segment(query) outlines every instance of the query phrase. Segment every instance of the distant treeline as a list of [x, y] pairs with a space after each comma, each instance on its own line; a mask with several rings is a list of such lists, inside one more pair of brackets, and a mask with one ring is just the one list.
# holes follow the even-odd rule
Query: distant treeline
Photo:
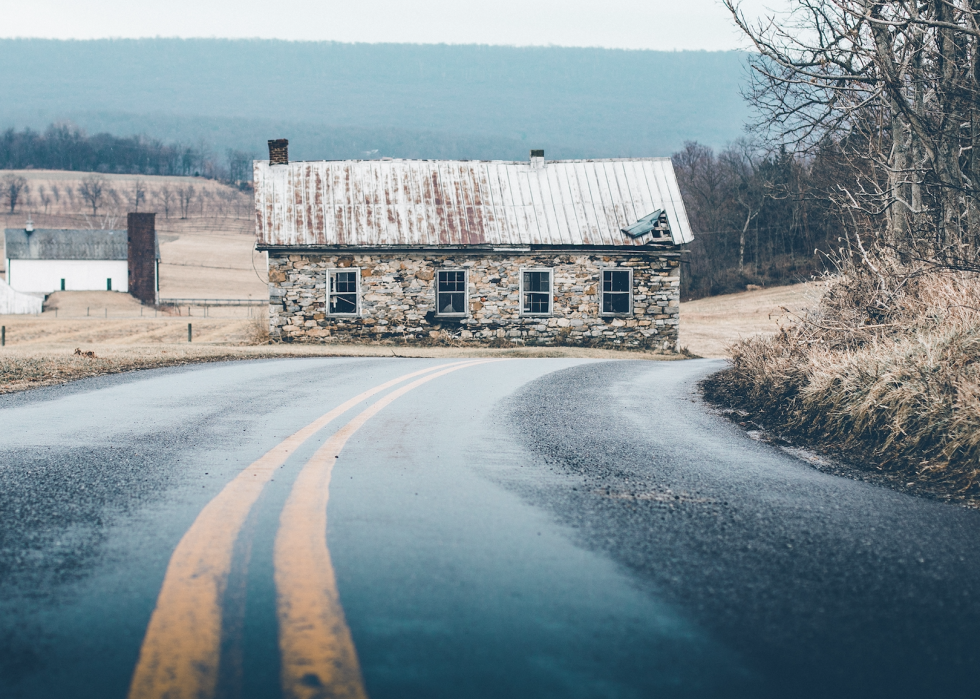
[[211, 152], [206, 146], [194, 147], [178, 143], [166, 144], [158, 140], [140, 136], [120, 137], [104, 133], [89, 136], [74, 126], [51, 124], [43, 133], [27, 128], [20, 132], [10, 127], [0, 135], [0, 169], [45, 169], [124, 174], [201, 176], [230, 182], [248, 182], [251, 178], [252, 154], [230, 149], [222, 158]]
[[827, 257], [840, 247], [840, 209], [832, 205], [827, 193], [846, 173], [846, 166], [833, 148], [826, 148], [806, 159], [783, 152], [764, 154], [745, 142], [738, 142], [719, 153], [697, 143], [690, 142], [672, 157], [695, 237], [682, 274], [682, 298], [695, 298], [746, 290], [747, 285], [770, 286], [804, 281], [826, 268]]

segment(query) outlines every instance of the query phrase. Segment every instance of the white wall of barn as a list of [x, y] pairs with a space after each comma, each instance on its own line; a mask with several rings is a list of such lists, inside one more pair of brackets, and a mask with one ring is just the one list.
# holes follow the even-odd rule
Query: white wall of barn
[[128, 292], [128, 262], [124, 260], [29, 260], [7, 259], [7, 282], [13, 289], [25, 292], [38, 292], [49, 293], [63, 289], [60, 281], [64, 280], [64, 291], [106, 291], [108, 286], [107, 281], [111, 279], [111, 291]]
[[13, 289], [8, 285], [4, 281], [0, 280], [0, 315], [13, 314], [34, 314], [42, 312], [43, 296], [30, 294], [19, 292]]

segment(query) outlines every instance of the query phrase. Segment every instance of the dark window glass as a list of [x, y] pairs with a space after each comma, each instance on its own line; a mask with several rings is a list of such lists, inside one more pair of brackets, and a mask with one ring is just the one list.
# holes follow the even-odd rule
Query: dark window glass
[[615, 270], [603, 270], [603, 277], [602, 312], [612, 314], [628, 314], [630, 310], [630, 298], [631, 292], [629, 271]]
[[465, 304], [466, 276], [464, 271], [439, 271], [437, 280], [437, 310], [440, 315], [461, 315], [466, 313]]
[[357, 314], [357, 279], [358, 271], [331, 273], [329, 312], [333, 314]]
[[529, 271], [523, 273], [524, 294], [523, 305], [523, 312], [533, 314], [546, 314], [551, 312], [550, 299], [550, 271]]

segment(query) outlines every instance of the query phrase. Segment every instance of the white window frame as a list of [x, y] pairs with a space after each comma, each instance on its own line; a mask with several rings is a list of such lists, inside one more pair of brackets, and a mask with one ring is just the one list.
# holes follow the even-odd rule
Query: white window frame
[[[434, 280], [435, 304], [435, 316], [442, 318], [463, 318], [469, 316], [469, 287], [468, 270], [464, 268], [447, 267], [445, 268], [436, 268]], [[444, 272], [463, 273], [464, 297], [463, 312], [459, 313], [444, 313], [440, 311], [439, 294], [439, 275]], [[459, 293], [457, 292], [444, 292], [447, 293]]]
[[[633, 315], [634, 309], [634, 304], [633, 281], [634, 277], [632, 268], [612, 267], [607, 267], [600, 270], [598, 289], [599, 287], [599, 315], [605, 317], [623, 317]], [[608, 312], [604, 311], [605, 290], [604, 289], [604, 274], [607, 272], [628, 272], [629, 280], [629, 290], [628, 295], [629, 305], [629, 309], [626, 313]]]
[[[326, 270], [326, 301], [325, 314], [330, 317], [343, 318], [351, 318], [360, 317], [361, 313], [361, 268], [347, 267], [349, 268], [338, 268]], [[347, 294], [350, 292], [332, 292], [334, 275], [338, 273], [355, 273], [356, 301], [356, 312], [352, 313], [331, 313], [331, 297], [336, 295]]]
[[[545, 317], [552, 316], [554, 312], [554, 268], [534, 267], [532, 268], [520, 268], [519, 301], [520, 316], [527, 317]], [[524, 275], [529, 272], [544, 272], [548, 273], [549, 286], [548, 293], [548, 312], [535, 312], [525, 311], [525, 302]], [[527, 292], [530, 293], [542, 293], [540, 292]]]

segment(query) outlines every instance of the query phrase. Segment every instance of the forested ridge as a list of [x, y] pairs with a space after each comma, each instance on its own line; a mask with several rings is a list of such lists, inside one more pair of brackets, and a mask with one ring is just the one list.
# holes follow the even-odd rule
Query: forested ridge
[[738, 91], [746, 70], [743, 53], [636, 51], [590, 48], [388, 44], [158, 38], [76, 41], [0, 38], [0, 128], [44, 130], [50, 123], [70, 122], [89, 133], [145, 134], [168, 143], [202, 144], [221, 155], [229, 149], [262, 153], [268, 138], [289, 137], [295, 159], [341, 159], [383, 157], [462, 159], [519, 159], [531, 148], [543, 148], [554, 158], [663, 156], [693, 139], [718, 147], [739, 136], [748, 111]]

